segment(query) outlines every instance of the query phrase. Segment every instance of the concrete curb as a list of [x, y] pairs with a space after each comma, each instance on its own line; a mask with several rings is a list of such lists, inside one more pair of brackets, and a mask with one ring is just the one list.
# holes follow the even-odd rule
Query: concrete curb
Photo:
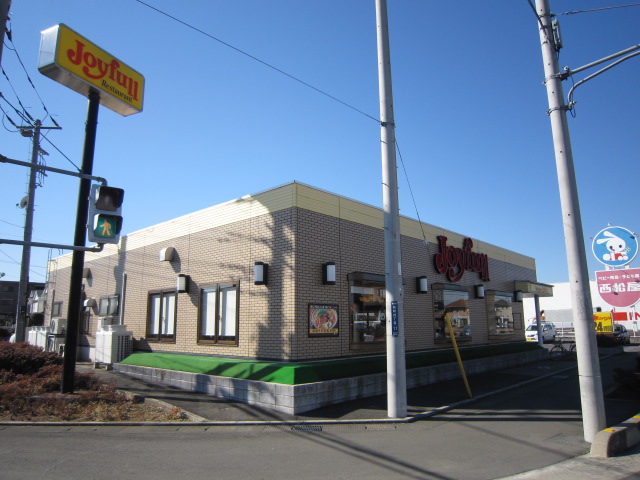
[[589, 456], [596, 457], [609, 457], [616, 456], [640, 444], [640, 414], [632, 417], [619, 425], [605, 429], [597, 433], [593, 441]]

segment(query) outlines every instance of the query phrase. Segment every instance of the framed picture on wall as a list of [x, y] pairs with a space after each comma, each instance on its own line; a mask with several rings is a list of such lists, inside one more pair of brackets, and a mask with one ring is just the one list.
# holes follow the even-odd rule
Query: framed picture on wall
[[324, 337], [328, 336], [335, 337], [339, 335], [338, 310], [338, 305], [332, 304], [308, 304], [308, 327], [309, 337]]

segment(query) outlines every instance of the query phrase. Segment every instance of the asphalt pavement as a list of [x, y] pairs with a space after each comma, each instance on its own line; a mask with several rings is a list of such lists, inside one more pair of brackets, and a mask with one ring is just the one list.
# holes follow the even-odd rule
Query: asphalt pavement
[[[522, 446], [510, 452], [504, 472], [522, 471], [514, 476], [499, 476], [500, 468], [495, 467], [496, 476], [486, 478], [546, 479], [555, 476], [564, 479], [640, 479], [640, 445], [633, 441], [629, 449], [614, 457], [598, 458], [589, 455], [590, 444], [581, 439], [580, 399], [575, 359], [551, 360], [468, 377], [472, 395], [470, 399], [461, 378], [408, 390], [408, 417], [401, 419], [389, 419], [387, 413], [385, 396], [367, 398], [327, 407], [297, 415], [290, 415], [161, 385], [149, 384], [105, 369], [94, 369], [92, 364], [78, 364], [77, 371], [92, 371], [107, 381], [114, 381], [120, 389], [170, 407], [178, 407], [189, 415], [189, 427], [218, 428], [257, 425], [285, 425], [294, 430], [315, 432], [347, 425], [373, 428], [383, 426], [409, 424], [424, 425], [428, 422], [458, 422], [476, 428], [480, 421], [500, 430], [500, 435]], [[613, 427], [635, 416], [640, 416], [640, 400], [623, 390], [613, 378], [614, 370], [635, 371], [640, 353], [640, 346], [600, 350], [607, 426]], [[532, 459], [533, 452], [546, 451], [548, 455]], [[454, 444], [459, 440], [442, 438], [438, 440], [444, 444], [449, 440]], [[476, 443], [479, 453], [485, 447]], [[504, 421], [507, 416], [518, 421]], [[475, 460], [470, 456], [467, 461], [471, 464]], [[439, 429], [438, 435], [443, 435], [444, 429]], [[408, 428], [405, 435], [412, 435]]]

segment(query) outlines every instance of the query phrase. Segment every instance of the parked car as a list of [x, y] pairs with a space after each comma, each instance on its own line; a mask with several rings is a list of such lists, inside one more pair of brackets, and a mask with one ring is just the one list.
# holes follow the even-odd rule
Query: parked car
[[[541, 324], [541, 329], [543, 342], [551, 342], [555, 340], [556, 332], [556, 328], [554, 324], [549, 323]], [[538, 342], [538, 330], [536, 324], [531, 324], [525, 329], [525, 334], [526, 341]]]
[[607, 346], [626, 345], [630, 345], [630, 336], [625, 326], [621, 325], [613, 325], [613, 332], [599, 332], [596, 334], [597, 342], [598, 346], [609, 347]]

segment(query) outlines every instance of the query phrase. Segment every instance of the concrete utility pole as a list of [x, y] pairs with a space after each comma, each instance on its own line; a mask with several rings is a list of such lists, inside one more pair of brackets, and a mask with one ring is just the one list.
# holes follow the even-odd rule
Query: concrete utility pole
[[586, 256], [575, 174], [566, 112], [568, 108], [564, 103], [564, 97], [552, 27], [552, 19], [548, 0], [536, 0], [536, 11], [539, 21], [539, 30], [547, 91], [558, 178], [573, 312], [573, 322], [575, 331], [582, 410], [584, 437], [587, 442], [592, 442], [597, 432], [606, 426], [602, 386], [595, 332], [593, 325], [593, 315]]
[[404, 338], [404, 325], [401, 259], [397, 170], [395, 150], [395, 130], [393, 106], [388, 25], [386, 0], [376, 0], [377, 38], [381, 131], [382, 178], [383, 192], [386, 298], [387, 389], [388, 405], [388, 416], [392, 418], [401, 418], [407, 415], [406, 370]]
[[11, 0], [0, 0], [0, 64], [1, 66], [2, 54], [3, 48], [5, 35], [7, 30], [6, 25], [8, 20], [9, 12], [11, 4]]
[[[36, 179], [38, 160], [38, 156], [40, 149], [40, 134], [41, 122], [37, 119], [33, 128], [33, 137], [31, 163], [29, 177], [28, 192], [24, 231], [23, 237], [25, 244], [22, 249], [21, 271], [18, 292], [18, 298], [16, 316], [16, 326], [15, 333], [16, 342], [25, 342], [25, 336], [27, 300], [28, 300], [30, 259], [31, 247], [28, 245], [32, 239], [34, 206], [35, 202]], [[23, 132], [30, 132], [30, 129], [24, 128]]]

